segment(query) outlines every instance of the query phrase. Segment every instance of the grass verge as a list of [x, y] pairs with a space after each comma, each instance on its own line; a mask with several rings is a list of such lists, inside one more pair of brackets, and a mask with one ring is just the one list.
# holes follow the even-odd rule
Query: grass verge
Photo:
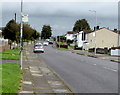
[[19, 89], [20, 83], [22, 76], [21, 71], [19, 67], [19, 64], [13, 63], [3, 63], [2, 66], [2, 93], [17, 93]]
[[13, 49], [15, 50], [7, 50], [0, 53], [0, 57], [1, 55], [0, 59], [9, 60], [20, 60], [19, 50], [17, 49]]

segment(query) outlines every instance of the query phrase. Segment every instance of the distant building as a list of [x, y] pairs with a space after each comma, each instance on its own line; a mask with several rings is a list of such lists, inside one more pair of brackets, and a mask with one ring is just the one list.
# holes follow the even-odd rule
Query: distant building
[[66, 37], [66, 40], [74, 40], [75, 36], [74, 38], [74, 32], [73, 31], [69, 31], [69, 33], [68, 31], [65, 37]]
[[[88, 34], [88, 43], [85, 45], [89, 48], [87, 49], [92, 48], [96, 48], [94, 47], [99, 48], [108, 48], [108, 49], [112, 47], [117, 47], [120, 45], [120, 41], [119, 37], [120, 39], [120, 35], [117, 31], [113, 31], [106, 28], [102, 28], [96, 31]], [[95, 32], [96, 32], [96, 36], [95, 33]]]
[[4, 37], [2, 35], [2, 29], [4, 28], [0, 28], [0, 44], [1, 46], [8, 45], [8, 39], [4, 39]]
[[81, 31], [75, 34], [76, 40], [75, 38], [76, 44], [78, 47], [84, 47], [84, 43], [85, 45], [88, 41], [88, 36], [87, 32], [83, 31]]

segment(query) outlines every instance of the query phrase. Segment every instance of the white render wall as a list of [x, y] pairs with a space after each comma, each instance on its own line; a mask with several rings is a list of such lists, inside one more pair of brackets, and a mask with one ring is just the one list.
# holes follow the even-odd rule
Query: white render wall
[[78, 33], [77, 34], [77, 43], [78, 47], [83, 47], [84, 49], [85, 43], [84, 42], [87, 42], [88, 37], [86, 33], [86, 38], [83, 42], [82, 38], [82, 35], [83, 31], [82, 31]]
[[0, 38], [0, 45], [3, 46], [8, 44], [8, 39]]
[[77, 43], [78, 47], [82, 47], [83, 46], [82, 35], [83, 32], [79, 32], [77, 35]]
[[74, 40], [74, 34], [67, 34], [66, 37], [67, 40]]
[[111, 52], [111, 56], [120, 56], [120, 49], [117, 49], [113, 50], [112, 48]]
[[118, 45], [118, 34], [112, 31], [105, 28], [101, 29], [96, 31], [96, 39], [93, 35], [94, 32], [90, 33], [89, 33], [88, 37], [89, 35], [88, 39], [89, 37], [87, 46], [90, 48], [94, 48], [95, 46], [95, 42], [96, 44], [96, 48], [103, 48], [108, 47], [106, 48], [117, 47]]

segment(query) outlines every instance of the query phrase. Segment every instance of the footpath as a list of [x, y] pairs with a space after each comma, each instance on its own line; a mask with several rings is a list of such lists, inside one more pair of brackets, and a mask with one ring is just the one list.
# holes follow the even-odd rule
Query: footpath
[[[96, 55], [94, 52], [90, 52], [83, 50], [75, 50], [71, 48], [68, 48], [68, 50], [72, 52], [73, 53], [74, 53], [85, 56], [96, 58], [104, 60], [108, 60], [113, 62], [120, 63], [120, 56], [111, 56], [107, 54], [100, 54], [96, 53]], [[55, 44], [53, 44], [53, 48], [57, 48]]]
[[86, 51], [82, 50], [84, 51], [80, 50], [77, 50], [69, 49], [72, 53], [76, 53], [77, 54], [86, 56], [100, 59], [104, 60], [108, 60], [114, 62], [120, 63], [120, 57], [107, 55], [108, 54], [97, 54]]
[[32, 94], [32, 95], [36, 94], [41, 95], [47, 95], [48, 92], [49, 94], [50, 95], [56, 95], [58, 93], [62, 93], [66, 95], [74, 95], [70, 88], [66, 85], [62, 79], [49, 67], [45, 64], [43, 60], [38, 58], [37, 54], [36, 54], [32, 52], [33, 46], [34, 45], [27, 45], [23, 51], [23, 76], [22, 85], [20, 91], [19, 90], [19, 95], [21, 95], [25, 93]]

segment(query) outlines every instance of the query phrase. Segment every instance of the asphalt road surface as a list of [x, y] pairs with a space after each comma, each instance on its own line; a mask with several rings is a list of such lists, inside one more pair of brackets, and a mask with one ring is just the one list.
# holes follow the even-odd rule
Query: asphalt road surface
[[71, 52], [72, 51], [67, 51], [59, 50], [55, 49], [50, 46], [46, 46], [48, 47], [45, 47], [45, 53], [41, 54], [39, 54], [39, 57], [43, 59], [45, 63], [53, 69], [54, 69], [56, 73], [58, 73], [65, 82], [69, 84], [70, 88], [77, 93], [118, 93], [118, 63], [112, 62], [105, 60], [89, 57], [81, 55], [76, 54]]

